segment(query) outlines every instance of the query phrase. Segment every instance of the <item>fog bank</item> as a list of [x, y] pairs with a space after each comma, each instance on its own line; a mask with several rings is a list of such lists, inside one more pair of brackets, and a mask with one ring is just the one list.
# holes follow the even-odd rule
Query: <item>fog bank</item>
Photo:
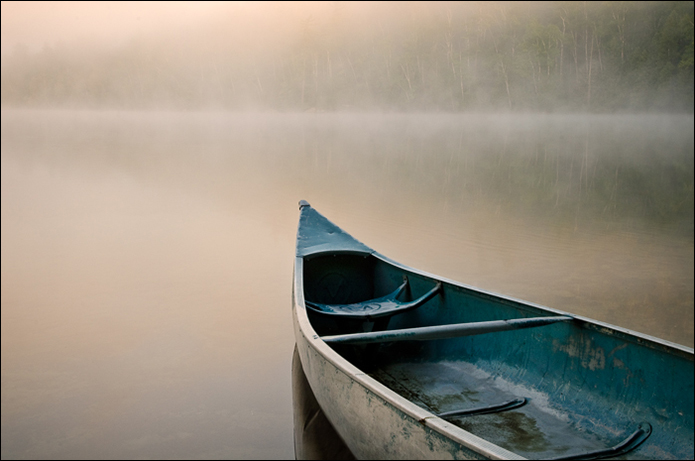
[[[119, 108], [310, 110], [448, 111], [494, 110], [587, 111], [610, 112], [639, 111], [693, 112], [693, 2], [409, 2], [359, 3], [302, 2], [205, 4], [189, 3], [123, 5], [108, 3], [98, 6], [89, 2], [7, 6], [3, 3], [2, 105], [9, 106], [44, 106]], [[37, 14], [20, 13], [28, 7]], [[21, 28], [14, 23], [26, 17]]]

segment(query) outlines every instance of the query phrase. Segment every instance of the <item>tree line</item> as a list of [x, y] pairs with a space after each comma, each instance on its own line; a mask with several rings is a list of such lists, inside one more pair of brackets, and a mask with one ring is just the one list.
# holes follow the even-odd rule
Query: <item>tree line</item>
[[281, 2], [244, 16], [236, 12], [183, 35], [153, 39], [137, 38], [118, 46], [77, 50], [73, 46], [52, 44], [35, 53], [18, 46], [2, 63], [2, 105], [43, 106], [51, 105], [123, 108], [321, 110], [385, 110], [422, 111], [515, 110], [620, 112], [625, 111], [664, 111], [693, 112], [693, 2], [574, 2], [419, 2], [331, 3], [300, 14]]

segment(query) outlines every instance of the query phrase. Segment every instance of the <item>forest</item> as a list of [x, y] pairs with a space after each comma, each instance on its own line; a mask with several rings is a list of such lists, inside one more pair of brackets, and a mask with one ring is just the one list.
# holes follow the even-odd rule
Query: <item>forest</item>
[[7, 107], [46, 107], [190, 110], [363, 111], [533, 111], [556, 112], [693, 112], [693, 1], [639, 1], [569, 2], [333, 2], [300, 9], [291, 2], [267, 3], [218, 15], [212, 22], [156, 38], [139, 36], [117, 45], [51, 43], [36, 51], [19, 45], [2, 59], [2, 106]]

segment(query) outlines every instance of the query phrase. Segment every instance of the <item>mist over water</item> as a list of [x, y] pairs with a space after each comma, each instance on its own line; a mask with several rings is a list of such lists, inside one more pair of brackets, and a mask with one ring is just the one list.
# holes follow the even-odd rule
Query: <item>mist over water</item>
[[293, 340], [290, 310], [291, 283], [298, 200], [304, 199], [356, 238], [399, 262], [468, 284], [614, 324], [693, 347], [693, 115], [393, 114], [305, 114], [2, 110], [2, 458], [293, 458], [290, 368]]
[[1, 101], [3, 106], [43, 108], [97, 108], [195, 110], [211, 109], [285, 111], [424, 111], [469, 112], [486, 111], [599, 112], [693, 112], [693, 2], [331, 2], [79, 2], [40, 3], [2, 2]]
[[[19, 2], [2, 2], [0, 56], [2, 120], [1, 152], [2, 458], [293, 458], [291, 288], [298, 201], [304, 199], [359, 240], [399, 262], [462, 282], [693, 346], [693, 2]], [[631, 115], [627, 112], [683, 114], [687, 115]]]

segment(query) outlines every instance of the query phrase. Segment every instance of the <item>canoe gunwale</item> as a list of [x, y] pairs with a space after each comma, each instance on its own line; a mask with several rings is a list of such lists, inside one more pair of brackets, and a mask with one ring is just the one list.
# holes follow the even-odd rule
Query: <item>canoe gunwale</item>
[[692, 360], [695, 353], [695, 349], [686, 346], [633, 330], [557, 309], [486, 290], [410, 267], [394, 260], [375, 251], [371, 255], [384, 262], [416, 275], [439, 281], [443, 284], [463, 290], [477, 296], [490, 298], [496, 301], [504, 301], [512, 303], [518, 307], [529, 307], [535, 309], [562, 316], [570, 316], [583, 327], [613, 335], [617, 332], [622, 339], [641, 345], [645, 345], [654, 349], [661, 349], [666, 348], [680, 356]]

